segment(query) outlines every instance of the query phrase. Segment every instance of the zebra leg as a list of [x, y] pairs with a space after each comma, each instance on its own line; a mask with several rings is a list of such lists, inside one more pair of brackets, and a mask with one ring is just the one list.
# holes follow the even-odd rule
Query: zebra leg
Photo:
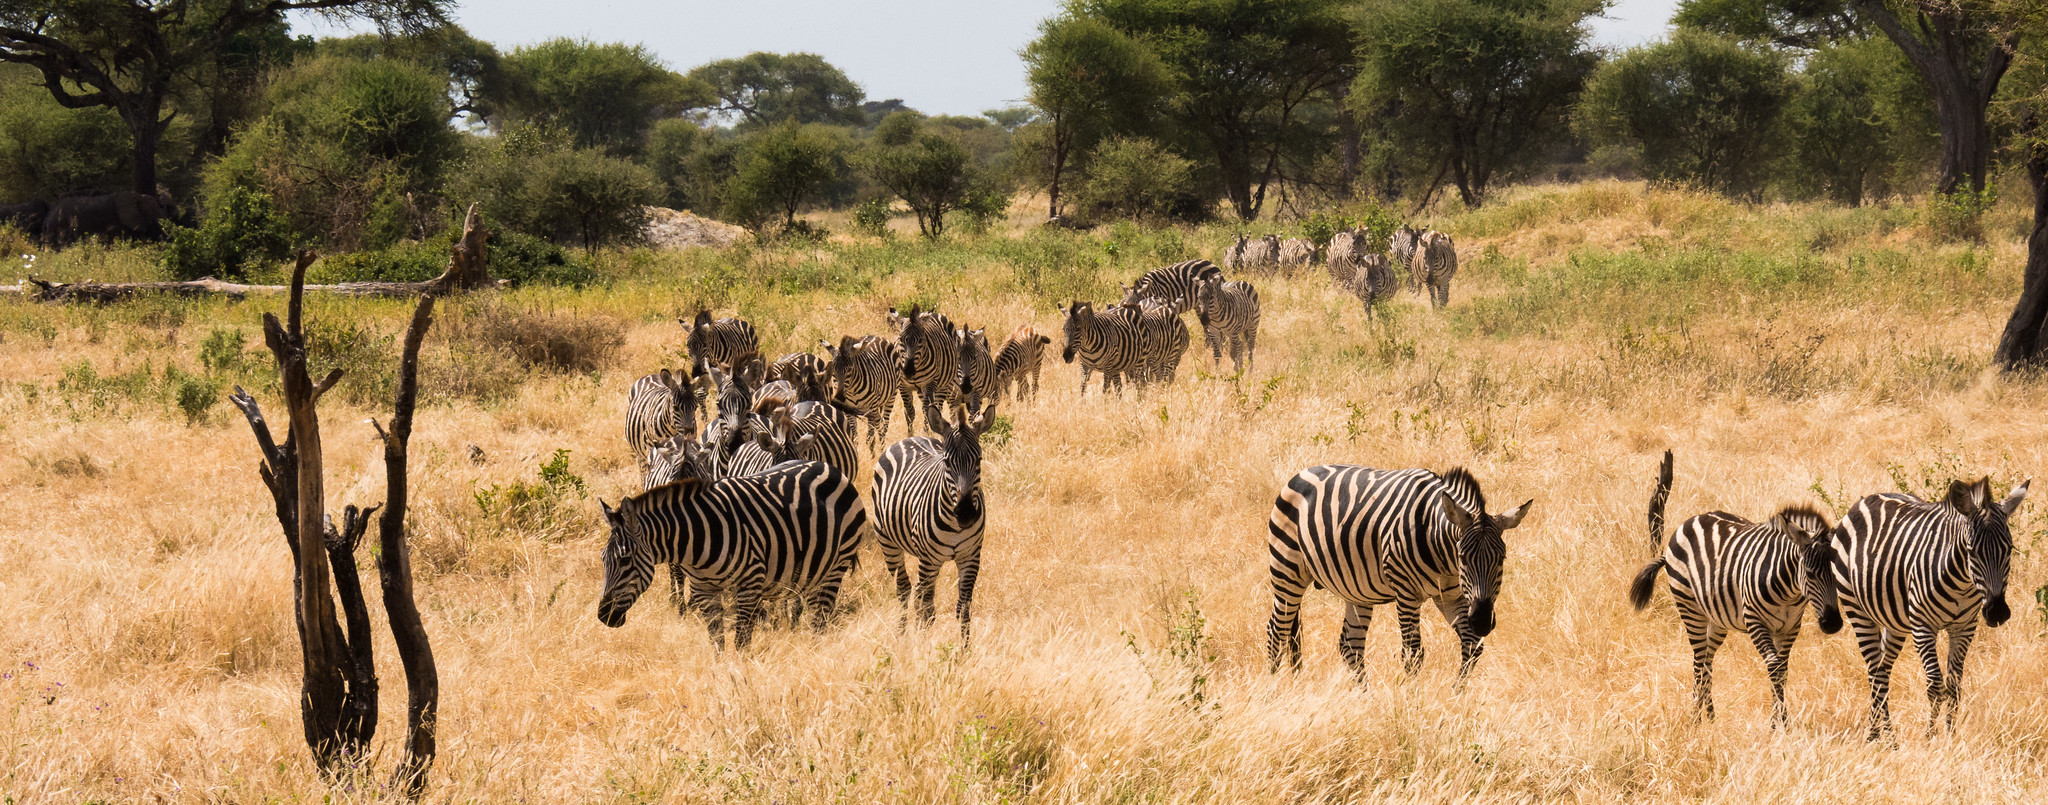
[[1969, 648], [1973, 640], [1976, 629], [1975, 620], [1950, 628], [1949, 633], [1949, 664], [1946, 680], [1946, 696], [1948, 707], [1946, 718], [1948, 728], [1953, 731], [1956, 712], [1959, 708], [1962, 675]]
[[1419, 602], [1399, 601], [1396, 604], [1397, 619], [1401, 635], [1401, 656], [1404, 673], [1413, 675], [1418, 672], [1423, 662], [1424, 652], [1419, 626]]
[[1242, 335], [1246, 362], [1246, 368], [1255, 368], [1255, 353], [1256, 331], [1248, 331]]
[[[1218, 328], [1204, 326], [1204, 337], [1206, 344], [1212, 352], [1212, 371], [1219, 371], [1223, 348], [1223, 342], [1227, 339]], [[1235, 359], [1235, 348], [1233, 344], [1233, 358]]]
[[1720, 626], [1709, 624], [1703, 634], [1689, 635], [1694, 655], [1693, 669], [1695, 708], [1696, 717], [1710, 721], [1715, 716], [1712, 694], [1713, 663], [1718, 650], [1728, 632]]
[[672, 562], [669, 567], [672, 584], [671, 591], [671, 601], [675, 606], [680, 617], [686, 617], [689, 613], [691, 606], [687, 577], [679, 566]]
[[1871, 704], [1866, 740], [1873, 741], [1892, 732], [1888, 704], [1891, 671], [1904, 642], [1904, 636], [1890, 631], [1878, 625], [1858, 622], [1854, 624], [1860, 650], [1865, 660], [1870, 680]]
[[905, 557], [900, 548], [891, 540], [880, 540], [881, 548], [886, 567], [895, 580], [897, 597], [904, 610], [900, 627], [907, 628], [910, 608], [911, 581], [904, 565]]
[[1372, 606], [1346, 602], [1344, 627], [1340, 636], [1339, 647], [1340, 655], [1356, 680], [1363, 682], [1364, 678], [1363, 650], [1372, 615]]
[[1449, 288], [1449, 278], [1447, 277], [1439, 281], [1432, 283], [1434, 295], [1435, 307], [1440, 308], [1448, 307]]
[[717, 583], [700, 581], [691, 588], [690, 606], [698, 611], [706, 622], [709, 635], [715, 649], [721, 652], [725, 649], [724, 608], [724, 588]]
[[1752, 618], [1747, 625], [1747, 631], [1763, 662], [1772, 686], [1773, 702], [1772, 727], [1781, 727], [1786, 723], [1788, 716], [1784, 693], [1785, 682], [1788, 668], [1790, 643], [1797, 633], [1782, 638], [1761, 620]]
[[[1084, 365], [1081, 370], [1080, 394], [1085, 397], [1085, 391], [1089, 381], [1091, 370]], [[1104, 389], [1106, 392], [1107, 378], [1106, 374], [1103, 381]]]
[[1268, 627], [1268, 647], [1269, 673], [1277, 672], [1284, 658], [1293, 671], [1301, 668], [1301, 656], [1299, 626], [1299, 613], [1305, 585], [1300, 577], [1298, 561], [1292, 566], [1296, 569], [1290, 571], [1276, 559], [1271, 572], [1274, 601]]
[[906, 431], [906, 436], [914, 436], [916, 432], [917, 421], [914, 402], [913, 391], [914, 387], [906, 385], [900, 388], [899, 392], [905, 413]]
[[1472, 633], [1469, 625], [1467, 613], [1460, 595], [1454, 590], [1450, 594], [1437, 598], [1435, 602], [1440, 612], [1459, 639], [1460, 645], [1460, 662], [1458, 681], [1461, 688], [1465, 680], [1472, 671], [1484, 650], [1482, 638]]
[[956, 557], [955, 562], [959, 574], [958, 585], [958, 600], [956, 606], [956, 613], [960, 623], [962, 649], [965, 650], [971, 643], [971, 607], [974, 588], [978, 575], [979, 558], [978, 551], [972, 556]]
[[944, 564], [943, 560], [934, 560], [923, 557], [911, 557], [916, 561], [918, 570], [916, 588], [918, 617], [924, 625], [929, 626], [935, 619], [935, 590], [937, 578]]
[[1928, 736], [1932, 737], [1938, 730], [1947, 706], [1947, 686], [1944, 679], [1937, 643], [1940, 632], [1928, 626], [1916, 624], [1912, 628], [1911, 634], [1916, 651], [1922, 662], [1925, 673], [1929, 706]]
[[758, 563], [742, 572], [734, 589], [734, 646], [736, 650], [743, 650], [750, 644], [756, 620], [759, 619], [762, 608], [762, 600], [766, 592], [767, 582], [766, 569]]

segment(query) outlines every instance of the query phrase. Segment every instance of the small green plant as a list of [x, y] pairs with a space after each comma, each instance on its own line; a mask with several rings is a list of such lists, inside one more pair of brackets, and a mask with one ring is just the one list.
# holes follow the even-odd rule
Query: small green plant
[[476, 490], [473, 499], [481, 514], [504, 528], [525, 531], [545, 540], [565, 536], [567, 520], [577, 502], [588, 498], [587, 482], [569, 469], [569, 449], [557, 449], [549, 460], [537, 467], [538, 482], [520, 480]]
[[867, 236], [886, 239], [891, 235], [888, 225], [891, 217], [890, 204], [887, 199], [873, 198], [861, 203], [854, 208], [852, 219], [853, 226], [856, 231]]
[[1355, 219], [1343, 213], [1327, 210], [1317, 210], [1300, 220], [1299, 225], [1302, 236], [1312, 241], [1319, 248], [1326, 247], [1337, 232], [1347, 230], [1354, 226]]
[[[1201, 609], [1198, 590], [1190, 587], [1183, 590], [1181, 602], [1173, 611], [1167, 624], [1165, 654], [1179, 672], [1187, 675], [1186, 688], [1175, 694], [1174, 699], [1191, 709], [1198, 710], [1211, 702], [1208, 689], [1213, 665], [1217, 659], [1206, 631], [1207, 618]], [[1123, 629], [1120, 633], [1131, 652], [1140, 659], [1146, 658], [1146, 651], [1140, 646], [1136, 635]], [[1154, 674], [1153, 679], [1155, 692], [1163, 685], [1162, 679]]]
[[1014, 421], [1009, 417], [998, 414], [994, 418], [986, 435], [986, 439], [993, 446], [1000, 447], [1008, 444], [1014, 433]]
[[1988, 184], [1981, 192], [1964, 187], [1948, 194], [1934, 193], [1927, 198], [1923, 211], [1923, 220], [1927, 228], [1935, 237], [1946, 240], [1978, 242], [1983, 240], [1983, 216], [1996, 205], [1997, 195], [1996, 187]]
[[240, 370], [245, 359], [246, 337], [242, 329], [231, 328], [213, 328], [202, 341], [199, 354], [200, 363], [210, 374], [225, 375]]
[[171, 387], [176, 406], [185, 416], [188, 425], [198, 424], [221, 398], [222, 382], [214, 378], [193, 376], [173, 367], [167, 367], [165, 375], [166, 384]]
[[215, 199], [203, 224], [196, 229], [173, 225], [166, 226], [169, 242], [161, 258], [163, 266], [172, 276], [188, 280], [216, 274], [222, 279], [242, 280], [259, 267], [283, 260], [289, 256], [294, 245], [289, 223], [268, 194], [248, 188], [232, 187]]

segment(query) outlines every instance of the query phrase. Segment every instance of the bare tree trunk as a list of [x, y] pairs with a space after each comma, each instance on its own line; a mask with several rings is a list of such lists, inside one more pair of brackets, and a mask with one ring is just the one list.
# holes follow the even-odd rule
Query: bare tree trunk
[[2048, 145], [2037, 141], [2038, 121], [2035, 112], [2029, 110], [2021, 115], [2020, 138], [2027, 144], [2025, 164], [2034, 195], [2034, 213], [2033, 226], [2027, 242], [2027, 259], [2023, 276], [2023, 287], [1993, 357], [1994, 362], [2007, 371], [2041, 367], [2048, 356], [2048, 307]]
[[1965, 188], [1981, 192], [1987, 183], [1992, 141], [1986, 111], [2010, 65], [2019, 40], [2019, 32], [2000, 33], [2006, 20], [1990, 19], [1992, 12], [1972, 10], [1952, 3], [1906, 3], [1903, 18], [1883, 0], [1856, 0], [1855, 9], [1876, 24], [1913, 63], [1933, 97], [1943, 144], [1937, 191], [1946, 195]]
[[409, 443], [417, 390], [418, 354], [427, 329], [431, 326], [434, 295], [422, 296], [405, 335], [397, 394], [389, 429], [376, 426], [384, 447], [387, 489], [385, 510], [379, 525], [380, 539], [379, 570], [388, 622], [407, 677], [408, 696], [406, 752], [393, 776], [392, 786], [417, 799], [437, 752], [438, 671], [414, 596], [406, 519], [409, 497], [407, 473]]

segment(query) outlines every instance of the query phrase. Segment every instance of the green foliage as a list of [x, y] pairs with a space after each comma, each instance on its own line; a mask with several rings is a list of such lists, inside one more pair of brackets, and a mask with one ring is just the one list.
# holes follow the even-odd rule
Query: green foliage
[[1638, 150], [1649, 179], [1694, 184], [1714, 191], [1755, 198], [1760, 195], [1769, 174], [1770, 159], [1778, 145], [1780, 112], [1793, 94], [1783, 55], [1745, 48], [1733, 40], [1698, 31], [1680, 29], [1666, 41], [1627, 51], [1598, 69], [1589, 80], [1576, 111], [1575, 126], [1597, 145], [1618, 145]]
[[770, 219], [779, 216], [784, 229], [795, 225], [797, 209], [845, 183], [848, 172], [846, 157], [848, 146], [837, 131], [819, 124], [801, 125], [793, 119], [760, 130], [745, 142], [737, 173], [724, 191], [727, 219], [742, 222], [758, 232]]
[[870, 237], [886, 238], [891, 234], [888, 225], [892, 216], [890, 202], [883, 198], [873, 198], [861, 203], [854, 208], [852, 219], [855, 230]]
[[202, 225], [195, 229], [172, 224], [165, 227], [170, 240], [162, 253], [161, 262], [167, 272], [178, 279], [188, 280], [210, 275], [230, 281], [246, 280], [251, 273], [288, 258], [294, 245], [289, 223], [268, 196], [257, 190], [231, 186], [218, 197]]
[[33, 199], [51, 200], [67, 192], [85, 189], [125, 189], [132, 170], [126, 127], [115, 112], [107, 108], [66, 109], [53, 99], [36, 71], [14, 64], [0, 64], [0, 202]]
[[1000, 216], [1010, 195], [990, 173], [973, 164], [967, 151], [943, 129], [928, 128], [914, 113], [900, 112], [883, 121], [865, 150], [857, 155], [857, 163], [868, 177], [903, 200], [918, 218], [921, 233], [929, 240], [937, 240], [945, 230], [947, 213], [959, 210], [981, 224]]
[[1983, 218], [1997, 203], [1997, 187], [1988, 183], [1982, 191], [1973, 191], [1965, 184], [1952, 193], [1930, 193], [1925, 200], [1923, 208], [1923, 221], [1930, 232], [1941, 240], [1978, 242], [1983, 240]]
[[511, 51], [502, 58], [505, 80], [492, 105], [510, 122], [559, 128], [568, 132], [575, 147], [601, 149], [615, 155], [637, 154], [655, 121], [713, 104], [712, 88], [701, 81], [671, 72], [644, 46], [559, 38]]
[[740, 151], [737, 140], [689, 120], [677, 118], [660, 121], [650, 131], [642, 162], [652, 173], [657, 182], [662, 205], [670, 208], [696, 210], [708, 214], [722, 210], [725, 187], [737, 170]]
[[480, 148], [461, 173], [451, 192], [458, 197], [473, 199], [482, 204], [485, 215], [500, 227], [565, 243], [579, 244], [590, 252], [602, 245], [638, 242], [645, 224], [645, 206], [660, 200], [656, 181], [647, 168], [592, 148], [566, 148], [551, 142], [542, 134], [508, 137]]
[[842, 72], [816, 54], [755, 52], [743, 57], [712, 62], [692, 70], [688, 77], [707, 86], [716, 96], [719, 109], [738, 116], [741, 128], [780, 124], [784, 122], [859, 125], [865, 123], [862, 89]]
[[1041, 22], [1040, 35], [1021, 54], [1026, 65], [1030, 101], [1041, 115], [1038, 135], [1024, 138], [1027, 147], [1021, 172], [1051, 194], [1051, 214], [1060, 215], [1061, 183], [1071, 163], [1089, 152], [1107, 135], [1147, 132], [1156, 128], [1156, 115], [1168, 92], [1168, 76], [1156, 55], [1137, 40], [1094, 17], [1066, 15]]
[[1681, 0], [1671, 22], [1679, 28], [1692, 28], [1728, 36], [1751, 45], [1780, 45], [1815, 48], [1832, 41], [1853, 38], [1858, 25], [1846, 0]]
[[1318, 209], [1303, 217], [1298, 224], [1303, 237], [1309, 239], [1319, 248], [1327, 247], [1336, 233], [1350, 229], [1355, 225], [1353, 217], [1338, 211]]
[[174, 389], [174, 396], [177, 407], [185, 416], [188, 425], [199, 423], [220, 399], [223, 391], [223, 383], [217, 379], [187, 375], [170, 366], [166, 370], [167, 379]]
[[1931, 133], [1937, 130], [1924, 86], [1901, 52], [1884, 39], [1872, 38], [1847, 41], [1816, 48], [1807, 56], [1785, 116], [1790, 149], [1787, 155], [1787, 186], [1796, 196], [1824, 196], [1851, 205], [1917, 179], [1908, 175], [1924, 169], [1939, 145]]
[[475, 490], [473, 499], [481, 514], [502, 528], [526, 531], [543, 540], [552, 541], [566, 538], [574, 508], [589, 495], [586, 481], [569, 469], [569, 449], [556, 449], [549, 460], [538, 466], [537, 481], [516, 480], [511, 483]]
[[1374, 0], [1357, 10], [1361, 42], [1358, 77], [1348, 101], [1360, 116], [1380, 125], [1387, 147], [1422, 176], [1449, 177], [1468, 206], [1480, 206], [1493, 184], [1523, 176], [1563, 146], [1568, 108], [1600, 56], [1588, 46], [1585, 20], [1605, 9], [1605, 0]]
[[246, 337], [242, 330], [230, 327], [222, 328], [217, 327], [210, 330], [202, 342], [198, 358], [209, 374], [226, 375], [240, 371], [246, 363]]
[[1156, 141], [1140, 137], [1113, 137], [1100, 142], [1089, 156], [1085, 182], [1074, 191], [1075, 204], [1085, 221], [1109, 216], [1133, 219], [1159, 219], [1175, 213], [1199, 212], [1203, 201], [1196, 195], [1192, 163], [1169, 151]]
[[207, 171], [205, 194], [212, 206], [219, 206], [233, 189], [256, 190], [274, 199], [301, 242], [324, 243], [342, 249], [377, 248], [407, 237], [420, 237], [429, 223], [440, 220], [426, 205], [460, 151], [458, 136], [446, 123], [453, 114], [445, 78], [429, 68], [405, 61], [321, 57], [300, 61], [276, 76], [267, 94], [270, 114], [238, 135], [226, 154]]

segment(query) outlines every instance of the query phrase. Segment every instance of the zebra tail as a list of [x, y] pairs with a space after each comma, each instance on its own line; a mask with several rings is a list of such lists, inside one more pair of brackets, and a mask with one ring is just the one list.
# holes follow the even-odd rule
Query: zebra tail
[[1636, 575], [1629, 589], [1629, 599], [1635, 609], [1642, 610], [1647, 606], [1653, 593], [1658, 574], [1666, 568], [1666, 561], [1660, 557], [1647, 565]]
[[1657, 482], [1653, 490], [1648, 509], [1648, 520], [1649, 532], [1652, 543], [1653, 555], [1661, 554], [1664, 544], [1665, 508], [1673, 481], [1673, 453], [1668, 448], [1664, 454], [1660, 468]]

